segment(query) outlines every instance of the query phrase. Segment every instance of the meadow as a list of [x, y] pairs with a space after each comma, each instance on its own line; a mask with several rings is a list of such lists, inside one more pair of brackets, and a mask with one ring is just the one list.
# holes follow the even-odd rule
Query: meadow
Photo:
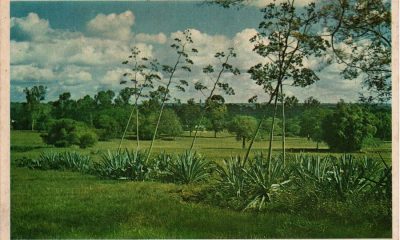
[[[93, 147], [81, 150], [77, 147], [57, 148], [43, 144], [39, 132], [23, 131], [11, 131], [11, 228], [12, 238], [198, 238], [365, 238], [382, 237], [389, 238], [391, 234], [391, 213], [378, 201], [356, 201], [352, 202], [330, 201], [319, 202], [314, 205], [304, 205], [295, 210], [275, 203], [263, 211], [241, 211], [227, 207], [221, 207], [199, 196], [208, 190], [207, 183], [195, 183], [186, 185], [145, 181], [104, 180], [92, 175], [68, 171], [34, 170], [15, 166], [15, 162], [22, 158], [37, 158], [41, 152], [51, 152], [76, 151], [90, 156], [95, 161], [100, 160], [101, 152], [118, 149], [119, 139], [99, 143]], [[240, 142], [236, 141], [234, 136], [227, 133], [220, 133], [215, 139], [211, 132], [201, 132], [195, 149], [208, 159], [219, 163], [232, 156], [243, 153]], [[315, 150], [316, 143], [302, 138], [287, 138], [286, 146], [288, 154], [303, 152], [310, 154], [327, 155], [339, 155], [342, 153], [330, 153], [326, 145], [320, 143], [319, 152]], [[190, 146], [190, 138], [186, 132], [184, 136], [166, 140], [159, 139], [155, 143], [154, 153], [157, 154], [164, 150], [168, 153], [181, 153]], [[379, 147], [363, 149], [354, 155], [376, 157], [378, 151], [390, 164], [391, 142], [383, 142]], [[267, 144], [265, 140], [255, 143], [254, 152], [266, 150]], [[135, 140], [124, 140], [122, 147], [135, 149]], [[281, 143], [278, 135], [273, 143], [276, 155], [280, 150]], [[141, 147], [146, 148], [150, 142], [141, 140]]]

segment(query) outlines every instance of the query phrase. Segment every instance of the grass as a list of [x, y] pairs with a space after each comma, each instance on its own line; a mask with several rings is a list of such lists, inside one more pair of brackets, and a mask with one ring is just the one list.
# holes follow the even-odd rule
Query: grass
[[[151, 182], [143, 182], [103, 180], [93, 176], [65, 171], [48, 171], [32, 170], [11, 166], [11, 228], [12, 238], [191, 238], [354, 238], [391, 237], [391, 223], [379, 221], [360, 214], [358, 209], [348, 212], [340, 210], [345, 206], [328, 205], [323, 207], [323, 211], [307, 209], [298, 213], [270, 210], [262, 213], [234, 211], [188, 200], [202, 185], [192, 185], [184, 186]], [[41, 151], [61, 152], [72, 150], [89, 155], [96, 160], [101, 158], [101, 152], [117, 149], [119, 141], [100, 142], [94, 147], [88, 149], [70, 148], [54, 148], [43, 144], [38, 133], [27, 131], [11, 131], [11, 153], [12, 161], [22, 157], [38, 157]], [[216, 140], [211, 133], [202, 133], [195, 150], [210, 159], [219, 161], [241, 152], [241, 143], [236, 141], [233, 136], [222, 132]], [[154, 153], [160, 153], [163, 149], [168, 153], [183, 153], [190, 145], [191, 138], [184, 136], [172, 141], [156, 140]], [[317, 144], [301, 138], [287, 138], [287, 146], [295, 152], [314, 149]], [[391, 144], [385, 143], [379, 147], [382, 154], [389, 162], [390, 158]], [[134, 140], [125, 140], [123, 147], [135, 148]], [[254, 149], [260, 149], [267, 144], [258, 141]], [[319, 144], [324, 154], [330, 154], [325, 145]], [[364, 153], [371, 155], [377, 149], [365, 149]], [[273, 146], [280, 149], [279, 136]], [[150, 142], [141, 142], [144, 149]], [[369, 212], [374, 213], [373, 205]]]
[[42, 171], [14, 168], [12, 174], [11, 210], [12, 238], [168, 238], [289, 238], [293, 237], [302, 238], [343, 237], [390, 237], [390, 230], [372, 225], [371, 221], [353, 222], [348, 219], [336, 219], [323, 216], [309, 217], [300, 215], [270, 212], [264, 213], [240, 212], [193, 203], [183, 201], [177, 193], [182, 191], [184, 187], [172, 184], [163, 184], [148, 182], [104, 181], [91, 176], [77, 173], [53, 171]]

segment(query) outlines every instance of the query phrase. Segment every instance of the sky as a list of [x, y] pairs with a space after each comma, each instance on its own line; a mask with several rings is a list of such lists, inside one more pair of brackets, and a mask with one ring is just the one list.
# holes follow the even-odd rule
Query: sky
[[[230, 63], [241, 70], [241, 75], [224, 74], [223, 79], [231, 84], [236, 94], [232, 96], [225, 96], [226, 101], [236, 103], [245, 102], [254, 95], [258, 95], [260, 102], [265, 101], [268, 97], [246, 72], [250, 67], [265, 60], [252, 51], [253, 46], [248, 40], [257, 33], [257, 27], [262, 18], [260, 7], [270, 0], [253, 0], [251, 6], [239, 9], [226, 9], [213, 5], [206, 5], [193, 1], [120, 1], [116, 2], [98, 1], [71, 1], [67, 2], [53, 1], [40, 2], [30, 1], [11, 1], [11, 101], [25, 101], [24, 88], [36, 85], [45, 85], [48, 89], [46, 100], [55, 101], [62, 92], [70, 92], [74, 100], [87, 95], [94, 96], [98, 91], [111, 89], [118, 93], [120, 89], [127, 86], [119, 84], [123, 74], [127, 71], [126, 66], [121, 63], [127, 59], [131, 47], [137, 46], [143, 55], [150, 58], [157, 58], [159, 62], [171, 64], [176, 57], [170, 46], [174, 38], [180, 35], [186, 29], [191, 29], [194, 47], [200, 52], [190, 58], [196, 63], [192, 72], [177, 71], [176, 79], [184, 79], [191, 83], [202, 81], [206, 84], [216, 76], [207, 76], [200, 70], [208, 64], [217, 64], [214, 56], [216, 52], [225, 51], [230, 47], [234, 47], [238, 57]], [[335, 103], [342, 99], [348, 102], [356, 102], [361, 88], [361, 80], [344, 80], [338, 72], [344, 67], [335, 63], [323, 68], [318, 59], [309, 59], [307, 65], [316, 71], [321, 80], [307, 88], [283, 87], [287, 96], [295, 95], [301, 102], [312, 96], [325, 103]], [[171, 94], [183, 101], [193, 97], [197, 101], [205, 97], [191, 88], [183, 93], [174, 88]], [[309, 0], [300, 0], [298, 5], [304, 5]]]

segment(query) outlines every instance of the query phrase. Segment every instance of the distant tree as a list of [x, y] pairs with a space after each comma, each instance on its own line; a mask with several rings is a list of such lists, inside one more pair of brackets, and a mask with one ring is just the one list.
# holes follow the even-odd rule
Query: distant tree
[[179, 115], [185, 129], [186, 128], [189, 132], [190, 136], [192, 135], [192, 130], [193, 132], [198, 124], [199, 126], [199, 119], [201, 115], [201, 109], [199, 104], [196, 104], [193, 98], [192, 98], [187, 101], [187, 104], [183, 104], [181, 108], [180, 113]]
[[287, 96], [285, 99], [285, 107], [288, 108], [293, 108], [297, 107], [297, 106], [299, 102], [300, 101], [296, 98], [298, 97], [293, 96], [289, 97]]
[[312, 97], [307, 98], [304, 102], [304, 106], [306, 109], [315, 108], [319, 107], [321, 103], [320, 102], [320, 101], [311, 96]]
[[94, 98], [96, 103], [98, 107], [104, 108], [108, 108], [112, 106], [113, 100], [115, 96], [115, 94], [112, 90], [108, 90], [106, 91], [100, 91], [96, 94]]
[[119, 126], [117, 121], [112, 117], [108, 115], [102, 114], [97, 117], [94, 122], [94, 126], [98, 129], [100, 129], [99, 134], [100, 140], [108, 140], [117, 137], [118, 135], [121, 131], [120, 126]]
[[176, 113], [171, 109], [165, 109], [162, 116], [163, 120], [160, 124], [160, 128], [159, 130], [160, 134], [163, 134], [167, 136], [175, 138], [176, 137], [181, 135], [183, 130], [182, 131], [182, 126]]
[[392, 137], [392, 114], [389, 112], [384, 111], [380, 111], [376, 113], [375, 114], [376, 119], [374, 124], [376, 128], [376, 132], [375, 136], [383, 140], [387, 140], [390, 141]]
[[347, 104], [342, 101], [337, 104], [335, 111], [325, 117], [322, 123], [322, 139], [328, 144], [331, 149], [348, 152], [357, 151], [361, 149], [364, 140], [371, 137], [376, 133], [376, 129], [373, 125], [373, 119], [370, 113], [364, 111], [360, 106], [353, 104]]
[[300, 120], [297, 118], [291, 118], [287, 120], [286, 125], [286, 132], [288, 136], [299, 136], [300, 134], [301, 127], [300, 124]]
[[59, 147], [68, 147], [72, 145], [77, 145], [83, 148], [94, 145], [97, 140], [97, 135], [83, 123], [75, 121], [71, 119], [59, 119], [54, 122], [50, 128], [47, 134], [42, 134], [41, 136], [45, 143]]
[[114, 101], [117, 106], [124, 106], [129, 105], [129, 102], [131, 98], [134, 94], [135, 93], [135, 89], [134, 88], [126, 87], [121, 90], [120, 90], [119, 94]]
[[322, 126], [322, 122], [324, 119], [329, 113], [328, 111], [319, 108], [317, 109], [311, 109], [307, 110], [301, 115], [300, 120], [300, 130], [299, 134], [303, 137], [307, 137], [307, 141], [308, 140], [312, 139], [313, 141], [317, 142], [317, 150], [319, 147], [319, 143], [323, 140], [322, 136], [323, 132]]
[[31, 124], [31, 128], [32, 132], [35, 128], [35, 125], [38, 119], [42, 113], [42, 108], [40, 102], [44, 100], [46, 95], [47, 89], [47, 87], [43, 86], [35, 86], [31, 88], [26, 88], [25, 87], [24, 92], [26, 95], [26, 101], [27, 101], [24, 106], [26, 111], [29, 116], [29, 119]]
[[93, 119], [95, 114], [96, 102], [93, 98], [88, 95], [85, 96], [77, 101], [77, 105], [76, 112], [81, 113], [76, 115], [79, 120], [84, 122], [88, 124], [89, 126], [94, 127]]
[[230, 132], [235, 134], [238, 141], [242, 140], [242, 149], [245, 149], [246, 145], [246, 140], [249, 140], [253, 135], [256, 129], [257, 125], [257, 121], [254, 117], [248, 116], [237, 116], [232, 119], [228, 126], [229, 133]]
[[215, 139], [217, 137], [217, 133], [223, 131], [225, 127], [225, 119], [227, 115], [227, 108], [225, 104], [224, 103], [225, 101], [222, 96], [218, 95], [214, 95], [212, 98], [207, 100], [206, 103], [206, 114], [210, 122], [210, 128], [213, 132], [214, 130], [214, 135]]
[[66, 117], [72, 118], [73, 116], [76, 111], [76, 103], [75, 101], [71, 99], [71, 95], [69, 92], [65, 92], [59, 95], [59, 99], [57, 101], [53, 102], [53, 115], [57, 118], [68, 118]]

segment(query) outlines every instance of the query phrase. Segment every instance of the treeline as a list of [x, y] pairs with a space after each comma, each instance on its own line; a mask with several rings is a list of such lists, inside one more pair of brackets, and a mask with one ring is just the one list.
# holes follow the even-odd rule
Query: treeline
[[[35, 86], [29, 89], [25, 89], [26, 102], [22, 103], [15, 102], [11, 104], [11, 128], [16, 129], [49, 132], [52, 127], [58, 128], [58, 134], [69, 134], [67, 130], [61, 129], [77, 128], [77, 132], [86, 134], [86, 142], [90, 135], [97, 135], [93, 138], [101, 140], [107, 140], [121, 137], [125, 130], [132, 136], [136, 135], [136, 121], [130, 121], [127, 126], [128, 119], [135, 113], [135, 107], [130, 101], [133, 94], [133, 88], [126, 87], [117, 94], [111, 90], [103, 90], [96, 93], [93, 97], [88, 95], [76, 100], [72, 99], [69, 92], [62, 93], [56, 101], [43, 102], [46, 96], [46, 87], [40, 86]], [[347, 146], [360, 145], [364, 139], [363, 135], [386, 140], [391, 140], [391, 107], [386, 105], [356, 104], [347, 104], [343, 102], [336, 104], [323, 104], [311, 97], [301, 104], [295, 97], [287, 97], [285, 101], [285, 135], [306, 137], [317, 142], [326, 141], [329, 145], [331, 141], [342, 142], [346, 145], [340, 148], [348, 150], [355, 150]], [[257, 124], [264, 113], [271, 113], [263, 123], [258, 139], [267, 139], [272, 124], [273, 106], [253, 103], [245, 103], [241, 104], [225, 103], [222, 96], [218, 104], [205, 109], [205, 104], [190, 98], [186, 103], [177, 102], [168, 104], [164, 110], [156, 137], [173, 138], [182, 135], [183, 131], [188, 131], [191, 136], [196, 129], [214, 131], [215, 138], [219, 132], [226, 130], [236, 135], [237, 139], [242, 141], [243, 149], [256, 130]], [[160, 95], [155, 92], [138, 106], [139, 110], [139, 130], [140, 139], [151, 140], [154, 130], [161, 103]], [[282, 135], [282, 118], [276, 117], [274, 125], [274, 135]], [[337, 132], [355, 139], [353, 144], [334, 137]], [[71, 136], [71, 142], [80, 145], [79, 136]], [[67, 146], [69, 143], [61, 142], [58, 146]], [[83, 135], [75, 133], [71, 135]], [[333, 121], [336, 116], [336, 122]]]

